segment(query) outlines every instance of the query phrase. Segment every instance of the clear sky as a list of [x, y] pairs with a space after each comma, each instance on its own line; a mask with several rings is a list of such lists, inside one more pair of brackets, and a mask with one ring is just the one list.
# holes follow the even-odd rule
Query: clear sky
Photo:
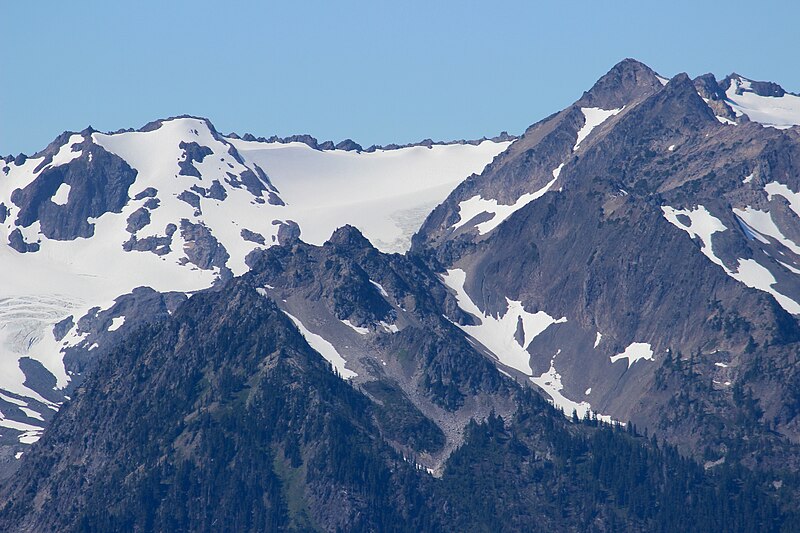
[[223, 132], [249, 132], [258, 135], [309, 133], [323, 140], [351, 137], [363, 145], [490, 136], [505, 130], [514, 133], [573, 102], [616, 62], [628, 56], [639, 59], [667, 77], [683, 71], [693, 76], [711, 71], [720, 78], [734, 71], [751, 78], [776, 81], [792, 92], [800, 92], [800, 3], [795, 0], [738, 2], [573, 0], [569, 1], [335, 1], [220, 1], [140, 0], [134, 1], [5, 1], [0, 3], [0, 154], [38, 151], [64, 130], [80, 130], [89, 125], [103, 131], [140, 126], [152, 120], [184, 113], [208, 117]]

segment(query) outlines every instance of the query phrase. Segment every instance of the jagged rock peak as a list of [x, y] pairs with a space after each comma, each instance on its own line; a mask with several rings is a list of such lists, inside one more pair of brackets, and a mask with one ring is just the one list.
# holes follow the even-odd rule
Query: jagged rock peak
[[590, 90], [584, 93], [578, 104], [585, 107], [599, 107], [605, 109], [615, 109], [639, 100], [661, 89], [663, 85], [656, 73], [646, 65], [634, 59], [626, 58], [618, 63], [607, 73], [598, 80]]
[[372, 248], [372, 245], [369, 240], [365, 238], [361, 232], [354, 226], [347, 224], [337, 229], [331, 236], [327, 243], [340, 246], [355, 247], [360, 249], [365, 248]]

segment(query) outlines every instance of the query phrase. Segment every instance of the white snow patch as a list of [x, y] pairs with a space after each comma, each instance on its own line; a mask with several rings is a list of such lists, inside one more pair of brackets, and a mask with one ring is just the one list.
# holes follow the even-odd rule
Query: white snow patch
[[716, 118], [720, 123], [728, 125], [737, 125], [737, 123], [736, 122], [725, 117], [720, 116], [716, 116]]
[[581, 129], [578, 132], [576, 142], [572, 150], [577, 152], [583, 140], [595, 129], [612, 116], [616, 115], [623, 109], [604, 110], [600, 108], [580, 108], [585, 118], [585, 122]]
[[755, 288], [771, 294], [786, 311], [792, 314], [800, 314], [800, 304], [794, 300], [777, 291], [772, 287], [776, 282], [776, 280], [770, 271], [753, 259], [739, 259], [739, 267], [737, 272], [729, 274], [749, 287]]
[[27, 406], [28, 404], [27, 402], [16, 398], [11, 397], [7, 395], [0, 393], [0, 399], [18, 406]]
[[21, 452], [16, 452], [14, 457], [18, 460], [19, 459], [22, 457], [24, 452], [23, 452], [19, 451]]
[[769, 212], [757, 210], [751, 207], [747, 207], [744, 209], [734, 208], [733, 212], [750, 230], [758, 234], [762, 237], [760, 241], [769, 244], [769, 240], [762, 238], [765, 236], [771, 237], [776, 240], [796, 254], [800, 255], [800, 247], [788, 238], [784, 236], [773, 220]]
[[658, 75], [656, 75], [656, 76], [658, 80], [662, 85], [662, 86], [666, 86], [669, 82], [669, 80], [668, 79]]
[[800, 274], [800, 269], [797, 268], [782, 261], [777, 262], [790, 271], [795, 274]]
[[764, 189], [768, 196], [768, 200], [771, 201], [773, 196], [782, 196], [790, 203], [789, 207], [796, 215], [800, 216], [800, 194], [793, 191], [786, 185], [774, 181], [764, 186]]
[[114, 317], [111, 324], [108, 328], [109, 333], [110, 332], [115, 331], [121, 327], [125, 322], [126, 317], [125, 316], [122, 316], [118, 317]]
[[[578, 417], [582, 419], [587, 413], [592, 412], [590, 403], [585, 401], [577, 402], [565, 397], [562, 393], [563, 387], [562, 378], [555, 368], [555, 360], [558, 353], [550, 360], [550, 369], [537, 377], [530, 377], [531, 381], [542, 389], [551, 399], [554, 406], [563, 410], [565, 416], [571, 417], [573, 411], [576, 412]], [[611, 417], [606, 415], [597, 415], [597, 418], [607, 423], [612, 423]]]
[[585, 392], [585, 395], [589, 395], [591, 394], [592, 388], [590, 387], [591, 388], [587, 388]]
[[636, 342], [630, 344], [622, 353], [609, 357], [612, 363], [622, 359], [627, 359], [627, 365], [629, 369], [637, 360], [653, 360], [653, 351], [649, 343], [640, 343]]
[[333, 345], [321, 336], [314, 333], [307, 329], [300, 320], [284, 310], [283, 311], [294, 323], [309, 345], [334, 366], [343, 379], [348, 379], [358, 376], [355, 372], [346, 368], [346, 361], [339, 353]]
[[673, 144], [668, 147], [668, 152], [669, 150], [671, 152], [675, 150], [676, 146], [677, 145]]
[[20, 407], [20, 409], [24, 414], [30, 418], [38, 420], [44, 422], [44, 418], [42, 417], [40, 413], [32, 409], [25, 407]]
[[[724, 231], [727, 229], [721, 221], [709, 213], [709, 212], [704, 206], [700, 205], [694, 209], [681, 210], [668, 206], [662, 206], [662, 210], [665, 218], [671, 223], [689, 234], [691, 238], [699, 238], [703, 243], [701, 250], [703, 254], [716, 264], [725, 268], [721, 260], [714, 255], [711, 238], [714, 233]], [[678, 219], [678, 215], [684, 215], [690, 219], [690, 224], [687, 226]]]
[[384, 298], [388, 300], [389, 296], [388, 294], [381, 284], [374, 281], [370, 279], [370, 283], [378, 289], [380, 293]]
[[480, 236], [493, 230], [514, 213], [526, 205], [541, 197], [550, 190], [558, 178], [562, 165], [553, 170], [554, 178], [538, 191], [521, 195], [513, 205], [498, 204], [497, 200], [487, 200], [478, 195], [459, 203], [459, 220], [451, 228], [455, 230], [464, 225], [478, 215], [485, 212], [494, 215], [489, 220], [476, 224]]
[[[455, 292], [458, 304], [461, 309], [479, 319], [481, 323], [476, 326], [458, 326], [490, 351], [503, 364], [531, 376], [530, 354], [527, 350], [534, 338], [546, 330], [551, 325], [568, 321], [565, 317], [555, 319], [543, 311], [532, 313], [525, 310], [521, 302], [506, 298], [508, 308], [504, 315], [497, 317], [485, 314], [470, 298], [465, 289], [466, 273], [460, 269], [452, 269], [442, 276], [443, 282]], [[517, 340], [517, 334], [520, 323], [523, 339]]]
[[50, 200], [57, 205], [66, 205], [68, 202], [69, 194], [71, 189], [70, 185], [66, 183], [62, 183]]
[[594, 348], [597, 348], [599, 345], [601, 341], [602, 337], [602, 333], [600, 333], [599, 330], [596, 334], [596, 338], [594, 344]]
[[380, 321], [380, 324], [387, 332], [392, 333], [397, 333], [400, 331], [398, 327], [394, 324], [390, 324], [384, 321]]
[[744, 178], [743, 177], [742, 183], [745, 184], [749, 183], [753, 180], [754, 176], [754, 173], [752, 173], [750, 174]]
[[727, 363], [719, 362], [714, 362], [715, 366], [723, 368], [728, 368], [729, 365]]
[[341, 322], [355, 331], [361, 335], [366, 335], [369, 333], [369, 329], [365, 327], [360, 327], [353, 324], [348, 320], [346, 318], [345, 320], [341, 320]]
[[22, 422], [7, 419], [0, 413], [3, 417], [0, 421], [0, 427], [3, 427], [16, 430], [22, 432], [18, 439], [20, 443], [27, 444], [31, 444], [35, 442], [40, 438], [43, 431], [43, 428]]

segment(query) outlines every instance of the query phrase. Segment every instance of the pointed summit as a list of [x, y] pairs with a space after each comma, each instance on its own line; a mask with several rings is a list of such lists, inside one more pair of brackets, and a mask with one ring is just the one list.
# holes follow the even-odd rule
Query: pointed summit
[[584, 93], [578, 104], [583, 107], [598, 107], [604, 109], [613, 109], [620, 108], [633, 102], [638, 101], [660, 90], [663, 85], [656, 73], [646, 65], [634, 59], [626, 58], [615, 65], [611, 70], [598, 80], [590, 90]]

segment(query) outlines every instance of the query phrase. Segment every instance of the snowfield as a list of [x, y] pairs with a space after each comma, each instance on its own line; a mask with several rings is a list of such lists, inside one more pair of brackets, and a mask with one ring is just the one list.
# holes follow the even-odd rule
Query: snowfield
[[334, 230], [346, 223], [356, 226], [380, 251], [402, 253], [409, 249], [411, 236], [418, 230], [427, 215], [459, 184], [472, 173], [480, 173], [493, 158], [509, 146], [510, 142], [485, 141], [478, 145], [435, 145], [430, 148], [420, 146], [389, 150], [378, 150], [372, 153], [339, 150], [320, 151], [298, 142], [284, 144], [228, 139], [246, 161], [255, 163], [265, 170], [287, 205], [281, 212], [281, 218], [296, 221], [301, 229], [301, 239], [311, 244], [321, 245]]

